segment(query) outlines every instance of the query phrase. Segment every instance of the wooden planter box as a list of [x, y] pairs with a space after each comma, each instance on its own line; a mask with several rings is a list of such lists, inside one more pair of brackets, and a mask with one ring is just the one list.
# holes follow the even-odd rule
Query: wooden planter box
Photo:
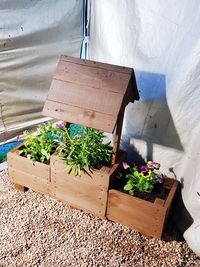
[[169, 212], [176, 190], [178, 184], [175, 180], [167, 178], [165, 181], [163, 186], [170, 190], [166, 200], [164, 200], [157, 198], [154, 203], [141, 199], [113, 189], [109, 190], [108, 199], [108, 204], [107, 208], [106, 217], [112, 221], [116, 222], [136, 230], [147, 236], [152, 237], [161, 238], [167, 219]]
[[92, 172], [88, 171], [89, 175], [88, 173], [82, 171], [80, 175], [67, 174], [65, 169], [65, 165], [64, 161], [59, 159], [57, 155], [53, 155], [51, 158], [51, 181], [53, 189], [53, 194], [55, 198], [65, 202], [70, 206], [78, 209], [83, 210], [99, 217], [103, 218], [105, 217], [107, 202], [109, 184], [111, 179], [122, 167], [122, 161], [126, 158], [126, 153], [122, 153], [122, 154], [117, 164], [116, 164], [111, 167], [107, 167], [103, 166], [100, 170], [93, 170]]
[[47, 164], [49, 165], [43, 163], [37, 162], [33, 165], [32, 161], [24, 157], [19, 155], [20, 149], [22, 148], [23, 144], [21, 144], [21, 145], [11, 151], [7, 154], [8, 168], [9, 175], [11, 182], [13, 182], [14, 183], [16, 188], [22, 191], [26, 188], [30, 188], [34, 190], [35, 191], [49, 195], [53, 194], [52, 193], [51, 191], [50, 178], [50, 164]]
[[79, 124], [106, 132], [114, 134], [113, 143], [113, 148], [112, 167], [108, 168], [104, 167], [99, 170], [95, 170], [91, 175], [83, 174], [80, 176], [67, 175], [65, 169], [64, 162], [53, 155], [50, 161], [50, 166], [44, 164], [36, 163], [34, 167], [31, 161], [23, 157], [19, 156], [18, 149], [14, 150], [8, 154], [8, 168], [11, 181], [22, 188], [27, 187], [39, 192], [53, 196], [58, 199], [65, 201], [72, 206], [92, 213], [101, 217], [105, 217], [106, 206], [107, 202], [107, 196], [110, 180], [121, 167], [121, 160], [119, 157], [119, 147], [125, 109], [128, 103], [132, 103], [139, 98], [135, 77], [134, 70], [126, 67], [118, 66], [87, 60], [80, 59], [62, 55], [56, 68], [43, 110], [43, 115], [56, 119], [62, 120], [68, 123], [72, 123]]

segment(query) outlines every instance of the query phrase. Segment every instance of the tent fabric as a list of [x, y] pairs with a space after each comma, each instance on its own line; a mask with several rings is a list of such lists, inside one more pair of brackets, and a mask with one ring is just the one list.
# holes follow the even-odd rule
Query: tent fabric
[[[128, 149], [131, 155], [137, 151], [137, 158], [152, 159], [161, 163], [162, 169], [169, 177], [176, 178], [182, 183], [182, 196], [185, 207], [191, 217], [192, 221], [184, 231], [184, 237], [193, 250], [200, 256], [200, 154], [199, 150], [200, 146], [199, 136], [200, 130], [200, 96], [199, 92], [200, 82], [200, 6], [198, 0], [190, 1], [184, 0], [166, 1], [130, 0], [118, 1], [114, 0], [106, 1], [92, 1], [90, 38], [89, 49], [89, 59], [134, 68], [136, 72], [137, 83], [140, 94], [140, 101], [127, 107], [123, 129], [122, 146]], [[180, 226], [184, 224], [187, 216], [180, 216], [176, 219]]]
[[9, 138], [12, 131], [21, 129], [42, 121], [43, 119], [41, 114], [42, 108], [48, 92], [52, 75], [61, 54], [65, 54], [79, 57], [82, 38], [83, 8], [83, 0], [61, 0], [57, 1], [49, 0], [42, 0], [44, 1], [34, 0], [30, 1], [24, 0], [17, 1], [13, 0], [7, 0], [5, 1], [0, 1], [0, 115], [0, 142]]

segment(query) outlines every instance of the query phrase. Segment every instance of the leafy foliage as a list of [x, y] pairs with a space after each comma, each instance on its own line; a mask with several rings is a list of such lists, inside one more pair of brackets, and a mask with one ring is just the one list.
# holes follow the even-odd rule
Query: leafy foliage
[[108, 143], [103, 143], [103, 139], [104, 137], [103, 132], [90, 128], [84, 127], [84, 131], [74, 136], [70, 135], [69, 131], [65, 132], [66, 145], [64, 142], [59, 148], [59, 152], [60, 158], [64, 160], [66, 165], [66, 170], [68, 174], [72, 172], [76, 174], [80, 174], [81, 170], [88, 168], [89, 169], [100, 168], [101, 165], [108, 163], [111, 161], [112, 150], [110, 146], [110, 142]]
[[130, 195], [134, 195], [136, 191], [137, 192], [152, 192], [152, 191], [157, 183], [162, 183], [164, 178], [164, 175], [159, 172], [160, 165], [161, 164], [150, 161], [146, 163], [148, 164], [146, 165], [141, 167], [140, 169], [136, 166], [131, 167], [126, 163], [124, 163], [124, 168], [128, 170], [128, 173], [124, 176], [127, 181], [125, 187], [124, 185], [124, 190], [128, 192]]
[[34, 163], [37, 161], [42, 162], [42, 163], [49, 160], [50, 159], [50, 155], [54, 152], [60, 143], [63, 139], [64, 132], [63, 129], [55, 127], [50, 121], [48, 124], [42, 124], [38, 126], [37, 131], [34, 135], [28, 132], [24, 132], [23, 137], [25, 140], [23, 145], [23, 149], [20, 152], [20, 154], [25, 156], [30, 159]]

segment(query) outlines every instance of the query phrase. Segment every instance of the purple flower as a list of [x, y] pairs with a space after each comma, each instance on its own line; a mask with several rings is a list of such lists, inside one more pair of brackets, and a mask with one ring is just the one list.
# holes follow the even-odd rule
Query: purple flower
[[153, 167], [157, 170], [161, 169], [160, 168], [160, 164], [155, 162], [153, 162]]
[[20, 136], [18, 134], [16, 137], [17, 141], [21, 140], [20, 139]]
[[56, 121], [56, 127], [59, 128], [63, 128], [64, 127], [64, 123], [62, 121], [58, 121], [57, 123]]
[[147, 164], [148, 167], [153, 170], [154, 169], [159, 170], [160, 166], [160, 164], [152, 161], [148, 161]]
[[123, 164], [123, 168], [126, 169], [128, 169], [130, 166], [125, 162], [121, 163]]
[[146, 166], [141, 166], [140, 171], [142, 172], [146, 172], [150, 169]]

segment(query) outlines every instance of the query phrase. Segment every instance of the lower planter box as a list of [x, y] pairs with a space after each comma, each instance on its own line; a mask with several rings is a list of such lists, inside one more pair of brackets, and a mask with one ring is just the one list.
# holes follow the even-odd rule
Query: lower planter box
[[161, 238], [167, 219], [172, 202], [177, 188], [178, 182], [172, 179], [166, 178], [163, 186], [170, 191], [165, 201], [157, 197], [154, 203], [141, 199], [113, 189], [109, 190], [108, 199], [108, 204], [107, 208], [106, 217], [112, 221], [116, 222], [136, 230], [147, 236], [152, 237]]
[[65, 202], [70, 206], [91, 213], [96, 216], [104, 218], [105, 216], [107, 201], [107, 197], [110, 180], [121, 167], [122, 162], [127, 154], [123, 153], [119, 160], [120, 163], [113, 165], [111, 168], [107, 167], [103, 167], [99, 170], [95, 170], [89, 174], [82, 171], [80, 175], [67, 174], [65, 169], [65, 165], [64, 161], [59, 159], [57, 155], [52, 155], [51, 160], [51, 181], [55, 198]]
[[9, 176], [11, 181], [15, 184], [16, 188], [20, 190], [24, 190], [26, 188], [30, 188], [34, 190], [35, 191], [49, 195], [52, 195], [52, 188], [50, 182], [50, 164], [46, 164], [38, 162], [36, 162], [33, 166], [33, 163], [28, 159], [24, 157], [19, 155], [20, 149], [22, 148], [23, 144], [21, 144], [21, 145], [11, 151], [7, 154], [8, 168]]

